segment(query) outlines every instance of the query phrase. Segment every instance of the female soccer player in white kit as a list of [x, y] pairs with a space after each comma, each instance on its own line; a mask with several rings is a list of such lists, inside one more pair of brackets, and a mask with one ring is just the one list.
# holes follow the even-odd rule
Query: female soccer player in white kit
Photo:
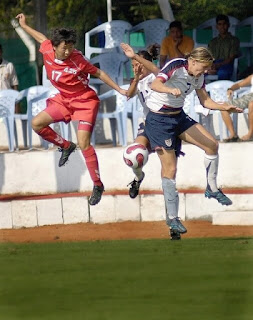
[[[218, 159], [218, 143], [208, 131], [201, 125], [184, 113], [183, 108], [185, 97], [195, 89], [202, 105], [208, 109], [223, 110], [234, 112], [241, 112], [242, 110], [226, 103], [218, 104], [211, 99], [205, 89], [204, 75], [211, 66], [214, 60], [210, 52], [205, 48], [197, 48], [192, 51], [187, 59], [180, 58], [169, 61], [159, 73], [151, 85], [151, 91], [146, 100], [146, 104], [150, 110], [147, 115], [145, 125], [145, 132], [150, 142], [151, 150], [156, 151], [160, 159], [162, 167], [162, 184], [166, 208], [166, 220], [169, 227], [173, 239], [180, 239], [180, 233], [187, 233], [186, 229], [178, 218], [178, 194], [175, 181], [177, 165], [177, 160], [175, 152], [177, 139], [178, 137], [186, 142], [196, 145], [205, 151], [205, 163], [207, 179], [207, 184], [205, 196], [209, 198], [214, 198], [223, 205], [231, 205], [232, 201], [217, 187]], [[135, 54], [131, 57], [147, 67], [146, 60]]]

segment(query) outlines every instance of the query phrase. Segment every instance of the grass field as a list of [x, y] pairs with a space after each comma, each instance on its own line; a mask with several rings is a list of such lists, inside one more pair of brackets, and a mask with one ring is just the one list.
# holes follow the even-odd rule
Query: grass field
[[0, 244], [0, 320], [24, 319], [29, 320], [45, 319], [50, 320], [80, 319], [91, 320], [209, 320], [253, 320], [253, 238], [240, 238], [206, 239], [185, 239], [181, 241], [157, 240], [104, 241], [69, 243], [27, 244]]

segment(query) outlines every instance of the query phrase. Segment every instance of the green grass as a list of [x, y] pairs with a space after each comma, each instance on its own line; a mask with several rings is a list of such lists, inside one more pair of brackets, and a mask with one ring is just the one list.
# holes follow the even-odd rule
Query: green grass
[[226, 239], [184, 239], [180, 241], [158, 240], [103, 241], [70, 243], [30, 244], [0, 244], [0, 320], [32, 319], [61, 320], [69, 319], [102, 320], [221, 320], [252, 320], [253, 308], [253, 238]]

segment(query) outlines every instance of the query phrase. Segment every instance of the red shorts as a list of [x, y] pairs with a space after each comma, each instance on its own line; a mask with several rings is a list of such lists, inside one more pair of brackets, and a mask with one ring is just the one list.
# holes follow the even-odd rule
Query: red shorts
[[72, 120], [79, 120], [84, 121], [90, 123], [94, 126], [96, 119], [98, 111], [99, 105], [99, 100], [94, 90], [89, 92], [85, 92], [83, 95], [79, 95], [75, 97], [64, 97], [60, 94], [57, 94], [53, 97], [47, 100], [47, 106], [44, 111], [50, 115], [53, 118], [54, 122], [64, 121], [66, 124]]

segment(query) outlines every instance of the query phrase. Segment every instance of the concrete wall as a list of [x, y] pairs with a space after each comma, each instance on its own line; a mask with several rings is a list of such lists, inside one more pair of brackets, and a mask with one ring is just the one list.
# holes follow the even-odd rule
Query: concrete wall
[[[58, 162], [61, 155], [56, 148], [49, 150], [22, 151], [11, 153], [0, 153], [0, 194], [49, 194], [65, 192], [78, 192], [91, 191], [93, 186], [89, 174], [87, 170], [80, 149], [72, 154], [68, 163], [64, 167], [58, 168]], [[247, 142], [243, 143], [221, 143], [219, 152], [220, 156], [220, 160], [218, 180], [218, 184], [225, 188], [253, 188], [253, 142]], [[122, 158], [123, 148], [119, 147], [113, 148], [100, 148], [96, 148], [100, 166], [101, 176], [107, 191], [112, 190], [127, 190], [126, 186], [133, 178], [132, 170], [127, 167]], [[177, 183], [177, 189], [205, 189], [206, 184], [204, 163], [203, 160], [204, 152], [193, 145], [183, 144], [183, 151], [187, 154], [183, 157], [180, 157], [178, 162]], [[156, 154], [151, 154], [145, 169], [146, 176], [142, 186], [142, 190], [161, 190], [160, 167], [160, 162]]]
[[[55, 224], [85, 222], [102, 223], [129, 220], [146, 221], [165, 220], [165, 214], [160, 175], [160, 163], [156, 154], [151, 155], [145, 169], [146, 176], [141, 189], [141, 195], [134, 200], [129, 198], [127, 185], [133, 178], [132, 171], [124, 163], [122, 158], [123, 148], [100, 148], [96, 149], [100, 164], [101, 176], [105, 186], [106, 192], [98, 206], [89, 207], [88, 198], [93, 186], [80, 151], [79, 150], [72, 154], [69, 161], [65, 167], [59, 168], [58, 163], [60, 154], [56, 149], [46, 150], [22, 151], [11, 153], [0, 153], [0, 191], [2, 195], [0, 203], [0, 228], [9, 228], [28, 227]], [[187, 155], [179, 158], [177, 180], [177, 187], [180, 193], [180, 207], [179, 214], [182, 219], [204, 219], [212, 221], [216, 224], [253, 224], [253, 168], [252, 164], [253, 156], [253, 142], [245, 143], [220, 144], [220, 162], [218, 182], [226, 191], [233, 202], [233, 206], [225, 207], [213, 199], [206, 199], [203, 194], [206, 185], [205, 172], [203, 161], [203, 151], [192, 145], [184, 144], [182, 149]], [[28, 200], [18, 196], [36, 195]], [[7, 194], [9, 199], [3, 197]], [[41, 195], [47, 195], [44, 199]]]

